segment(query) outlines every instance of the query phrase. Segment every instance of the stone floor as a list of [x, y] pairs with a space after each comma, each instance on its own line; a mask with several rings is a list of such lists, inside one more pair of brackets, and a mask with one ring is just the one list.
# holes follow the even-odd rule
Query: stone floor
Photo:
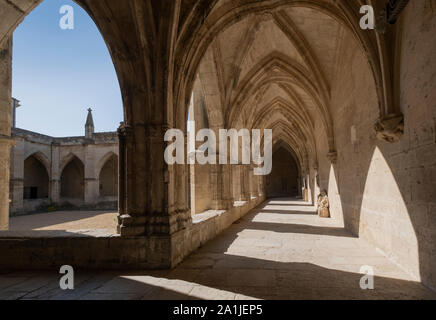
[[[110, 272], [87, 273], [75, 270], [75, 289], [70, 291], [60, 291], [59, 286], [59, 275], [33, 272], [7, 273], [0, 274], [0, 299], [174, 299], [395, 299], [436, 299], [436, 294], [414, 281], [409, 276], [379, 253], [376, 249], [362, 240], [352, 236], [333, 220], [318, 218], [314, 213], [314, 209], [301, 202], [285, 199], [271, 201], [260, 208], [255, 210], [236, 223], [230, 228], [186, 259], [181, 265], [172, 271]], [[365, 265], [373, 266], [375, 274], [375, 290], [361, 290], [359, 284], [361, 277], [360, 268]]]
[[13, 217], [10, 220], [10, 231], [28, 231], [32, 230], [37, 231], [53, 231], [57, 230], [64, 231], [73, 231], [87, 229], [104, 229], [116, 231], [117, 223], [117, 212], [99, 211], [57, 211], [59, 212], [43, 213], [23, 216]]

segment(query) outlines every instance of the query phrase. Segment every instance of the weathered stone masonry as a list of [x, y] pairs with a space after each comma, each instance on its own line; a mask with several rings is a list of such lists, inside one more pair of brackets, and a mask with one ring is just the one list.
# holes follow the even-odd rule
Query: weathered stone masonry
[[[264, 200], [267, 180], [250, 176], [252, 167], [219, 165], [192, 171], [188, 165], [169, 166], [164, 162], [163, 153], [166, 146], [162, 136], [168, 128], [177, 128], [185, 132], [192, 92], [196, 98], [195, 107], [202, 106], [203, 124], [215, 130], [222, 128], [272, 129], [275, 148], [288, 150], [296, 163], [299, 175], [297, 191], [312, 203], [321, 190], [328, 190], [332, 218], [340, 220], [348, 230], [377, 246], [392, 260], [428, 286], [436, 287], [435, 159], [436, 75], [436, 20], [434, 1], [409, 1], [404, 10], [396, 10], [396, 21], [388, 21], [375, 30], [362, 30], [359, 25], [362, 1], [294, 0], [197, 0], [103, 1], [77, 0], [95, 22], [107, 44], [117, 71], [123, 98], [125, 119], [120, 129], [119, 194], [120, 200], [119, 235], [82, 238], [24, 238], [25, 246], [10, 234], [1, 234], [0, 251], [6, 258], [1, 260], [1, 268], [26, 267], [30, 256], [34, 265], [44, 266], [73, 261], [83, 266], [130, 267], [171, 267], [250, 209]], [[15, 28], [40, 0], [7, 0], [0, 2], [0, 226], [7, 230], [9, 206], [8, 199], [11, 111], [11, 37]], [[195, 207], [223, 212], [203, 220], [191, 214], [189, 177], [200, 185], [202, 175], [207, 175], [213, 197], [203, 194]], [[386, 20], [389, 16], [380, 14], [389, 1], [364, 1], [374, 6], [376, 14]], [[239, 207], [234, 205], [236, 200], [245, 200]]]

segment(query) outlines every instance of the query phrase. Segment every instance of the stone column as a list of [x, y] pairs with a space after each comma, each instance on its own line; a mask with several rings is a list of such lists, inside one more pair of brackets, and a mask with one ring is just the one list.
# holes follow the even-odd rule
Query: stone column
[[17, 213], [23, 211], [24, 199], [23, 201], [24, 185], [24, 144], [21, 138], [15, 138], [16, 145], [12, 148], [10, 164], [10, 188], [11, 198], [10, 211], [12, 214]]
[[216, 164], [211, 166], [211, 175], [212, 185], [213, 199], [213, 203], [212, 207], [216, 210], [227, 210], [233, 207], [233, 200], [231, 186], [231, 171], [229, 166]]
[[10, 195], [9, 191], [10, 175], [10, 164], [11, 148], [14, 143], [10, 136], [11, 134], [11, 118], [12, 102], [11, 98], [12, 60], [12, 40], [10, 39], [4, 46], [0, 48], [0, 230], [9, 230], [9, 211]]
[[123, 122], [118, 130], [119, 138], [119, 151], [120, 155], [119, 168], [119, 208], [120, 206], [118, 231], [122, 236], [141, 235], [145, 233], [145, 226], [146, 220], [145, 215], [141, 216], [135, 208], [133, 201], [134, 194], [133, 191], [133, 182], [134, 149], [133, 132], [132, 127], [124, 123]]
[[310, 175], [310, 169], [309, 172], [307, 174], [305, 179], [306, 179], [307, 198], [307, 200], [306, 201], [310, 203], [312, 202], [312, 191], [310, 183], [311, 178]]
[[[186, 190], [181, 187], [177, 190], [180, 178], [185, 178], [187, 166], [183, 165], [169, 167], [164, 161], [164, 152], [167, 145], [163, 138], [167, 129], [167, 125], [152, 123], [136, 123], [132, 125], [127, 124], [123, 127], [125, 143], [124, 172], [125, 178], [124, 203], [124, 212], [119, 218], [118, 232], [123, 236], [162, 236], [166, 237], [186, 227], [191, 221], [191, 215], [187, 205], [185, 194]], [[178, 200], [172, 196], [176, 191], [184, 201]], [[139, 101], [147, 100], [144, 98]]]
[[10, 195], [9, 191], [10, 165], [10, 152], [14, 142], [10, 137], [1, 134], [0, 137], [0, 230], [9, 230], [9, 211]]
[[60, 179], [51, 179], [50, 182], [50, 199], [53, 204], [59, 204], [60, 200]]
[[249, 185], [250, 195], [250, 199], [259, 197], [258, 196], [258, 189], [256, 181], [257, 181], [256, 177], [254, 175], [254, 170], [253, 166], [250, 166], [249, 169]]
[[[118, 199], [119, 213], [119, 217], [123, 216], [126, 212], [126, 127], [122, 121], [118, 129], [119, 149], [118, 175]], [[120, 225], [120, 220], [119, 223]]]
[[84, 203], [91, 206], [95, 205], [97, 202], [99, 191], [99, 182], [97, 178], [93, 177], [91, 178], [85, 178], [84, 191]]
[[51, 161], [50, 184], [50, 199], [52, 203], [57, 204], [60, 202], [60, 161], [59, 146], [61, 146], [57, 143], [52, 143], [51, 148]]
[[84, 193], [84, 201], [85, 205], [89, 205], [91, 206], [96, 205], [99, 194], [99, 184], [98, 179], [96, 176], [96, 168], [94, 153], [92, 149], [94, 144], [90, 144], [86, 146], [85, 153], [85, 161], [84, 166], [85, 164]]
[[211, 180], [213, 197], [213, 201], [212, 208], [216, 210], [228, 210], [232, 208], [234, 203], [232, 186], [232, 169], [230, 164], [225, 165], [219, 163], [219, 146], [224, 144], [219, 140], [219, 130], [223, 128], [223, 126], [216, 126], [210, 129], [214, 130], [214, 131], [217, 138], [216, 165], [211, 165]]
[[307, 175], [304, 171], [303, 173], [300, 179], [301, 179], [301, 181], [302, 189], [301, 187], [302, 193], [302, 197], [303, 201], [307, 202], [309, 198], [308, 191], [308, 184]]
[[258, 176], [259, 178], [259, 197], [261, 198], [265, 198], [265, 178], [266, 180], [265, 176]]
[[249, 172], [249, 167], [246, 165], [239, 164], [240, 176], [240, 181], [241, 193], [240, 200], [243, 201], [250, 201], [249, 180], [248, 176]]

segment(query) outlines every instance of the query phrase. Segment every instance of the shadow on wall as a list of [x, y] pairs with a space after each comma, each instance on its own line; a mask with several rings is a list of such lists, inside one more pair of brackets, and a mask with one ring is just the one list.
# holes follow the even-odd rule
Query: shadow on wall
[[[333, 195], [333, 202], [338, 202], [335, 207], [341, 206], [344, 211], [344, 223], [347, 230], [371, 243], [382, 250], [391, 260], [399, 265], [417, 280], [434, 288], [435, 282], [436, 259], [433, 254], [436, 244], [436, 219], [429, 214], [428, 207], [431, 200], [429, 196], [436, 188], [430, 171], [435, 169], [427, 169], [420, 167], [410, 170], [404, 167], [402, 162], [393, 157], [388, 161], [379, 146], [373, 148], [371, 154], [359, 154], [361, 171], [367, 174], [355, 174], [352, 179], [336, 179], [336, 175], [330, 175], [329, 185], [335, 185], [338, 180], [338, 195]], [[384, 143], [389, 154], [393, 147]], [[359, 193], [355, 187], [359, 186]], [[333, 177], [337, 181], [331, 181]]]
[[[376, 90], [372, 77], [355, 62], [359, 60], [356, 54], [344, 54], [344, 65], [352, 64], [343, 70], [342, 82], [333, 91], [332, 97], [338, 101], [335, 120], [338, 126], [337, 147], [340, 158], [335, 168], [338, 184], [339, 197], [333, 202], [338, 202], [342, 206], [345, 226], [348, 230], [371, 242], [382, 250], [393, 260], [426, 285], [436, 288], [436, 169], [435, 123], [436, 111], [434, 102], [436, 98], [435, 82], [436, 64], [434, 57], [436, 42], [434, 37], [436, 16], [425, 6], [424, 1], [411, 1], [403, 13], [401, 22], [404, 26], [401, 40], [403, 44], [400, 53], [395, 52], [399, 67], [395, 75], [398, 80], [398, 101], [392, 102], [400, 104], [404, 119], [404, 134], [399, 142], [393, 144], [377, 141], [373, 126], [378, 116]], [[357, 134], [350, 145], [349, 127], [353, 123], [357, 129]]]

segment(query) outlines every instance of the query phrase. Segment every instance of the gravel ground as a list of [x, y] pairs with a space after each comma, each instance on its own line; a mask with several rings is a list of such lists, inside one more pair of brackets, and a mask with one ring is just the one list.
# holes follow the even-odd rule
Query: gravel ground
[[109, 229], [116, 230], [117, 224], [117, 217], [118, 213], [105, 211], [61, 211], [57, 212], [37, 214], [17, 217], [12, 217], [10, 221], [10, 231], [45, 230], [72, 230], [95, 229]]

